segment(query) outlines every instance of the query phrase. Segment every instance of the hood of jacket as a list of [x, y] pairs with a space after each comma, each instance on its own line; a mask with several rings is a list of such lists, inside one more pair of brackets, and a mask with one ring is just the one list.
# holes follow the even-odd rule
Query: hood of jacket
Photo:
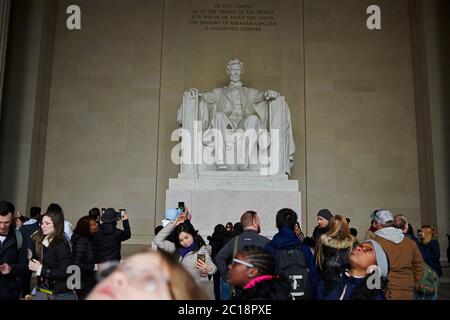
[[103, 234], [111, 234], [115, 231], [117, 223], [115, 222], [111, 222], [113, 223], [104, 223], [100, 225], [99, 232]]
[[36, 221], [38, 220], [31, 218], [29, 220], [24, 222], [23, 224], [24, 226], [31, 225], [32, 225], [38, 222]]
[[325, 234], [321, 236], [320, 240], [323, 245], [336, 249], [345, 249], [353, 246], [354, 240], [352, 236], [352, 239], [348, 239], [348, 238], [343, 240], [335, 239]]
[[392, 227], [387, 227], [389, 228], [384, 228], [379, 230], [375, 232], [376, 233], [374, 234], [395, 244], [399, 244], [404, 238], [403, 230]]
[[273, 239], [267, 244], [266, 249], [267, 250], [273, 255], [275, 255], [276, 251], [282, 249], [292, 249], [300, 245], [300, 241], [292, 230], [287, 227], [284, 227], [280, 229], [278, 233], [274, 235]]

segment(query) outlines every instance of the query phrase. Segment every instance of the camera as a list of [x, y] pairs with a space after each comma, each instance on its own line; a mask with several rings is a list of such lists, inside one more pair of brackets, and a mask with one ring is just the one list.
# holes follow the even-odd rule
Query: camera
[[126, 213], [126, 209], [118, 209], [120, 210], [116, 213], [118, 214], [119, 218], [123, 218]]

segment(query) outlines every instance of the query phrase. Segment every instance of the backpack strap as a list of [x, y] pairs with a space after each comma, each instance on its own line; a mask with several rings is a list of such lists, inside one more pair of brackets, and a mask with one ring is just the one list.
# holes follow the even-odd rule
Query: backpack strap
[[23, 242], [23, 238], [22, 234], [19, 230], [15, 230], [15, 234], [16, 240], [18, 251], [20, 251], [22, 247]]
[[236, 256], [238, 249], [238, 241], [240, 236], [239, 235], [234, 238], [233, 254], [232, 258], [233, 260]]

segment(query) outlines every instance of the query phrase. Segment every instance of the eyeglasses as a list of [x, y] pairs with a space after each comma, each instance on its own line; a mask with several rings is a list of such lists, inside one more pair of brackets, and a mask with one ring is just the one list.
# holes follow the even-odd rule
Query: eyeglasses
[[253, 268], [256, 267], [252, 264], [242, 260], [238, 259], [233, 259], [233, 261], [232, 265], [235, 265], [237, 262], [237, 264], [241, 264], [249, 268]]
[[169, 285], [169, 279], [163, 275], [161, 275], [159, 270], [153, 268], [145, 267], [134, 267], [126, 263], [122, 263], [122, 264], [118, 261], [110, 261], [100, 265], [99, 269], [96, 275], [97, 281], [101, 282], [115, 272], [121, 272], [127, 275], [133, 285], [139, 288], [148, 292], [154, 292], [164, 284]]
[[374, 249], [373, 248], [369, 246], [365, 246], [360, 244], [361, 245], [357, 245], [355, 249], [358, 249], [364, 252], [365, 253], [373, 253], [374, 251]]

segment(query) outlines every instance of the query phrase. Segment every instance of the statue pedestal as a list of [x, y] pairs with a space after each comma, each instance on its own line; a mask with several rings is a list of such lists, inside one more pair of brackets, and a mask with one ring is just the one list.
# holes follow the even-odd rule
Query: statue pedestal
[[288, 175], [262, 176], [257, 172], [215, 171], [217, 172], [204, 172], [196, 176], [192, 176], [180, 174], [178, 179], [169, 179], [169, 188], [166, 192], [166, 208], [177, 207], [179, 202], [184, 201], [192, 214], [192, 223], [206, 241], [206, 236], [213, 234], [215, 225], [220, 224], [224, 225], [228, 222], [238, 222], [243, 212], [250, 210], [257, 211], [261, 221], [261, 234], [271, 238], [278, 231], [275, 226], [275, 220], [276, 212], [283, 208], [290, 208], [296, 211], [301, 222], [301, 196], [297, 180], [288, 180]]

